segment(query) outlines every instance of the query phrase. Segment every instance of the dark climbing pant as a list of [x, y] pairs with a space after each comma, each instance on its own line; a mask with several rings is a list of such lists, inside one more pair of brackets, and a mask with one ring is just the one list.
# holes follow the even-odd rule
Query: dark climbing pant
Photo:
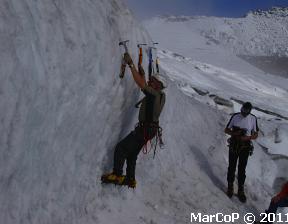
[[235, 174], [237, 163], [238, 159], [239, 160], [238, 165], [238, 186], [243, 186], [245, 182], [246, 176], [246, 168], [248, 160], [249, 154], [249, 150], [243, 150], [238, 153], [237, 153], [232, 149], [230, 147], [229, 154], [229, 162], [227, 178], [228, 183], [233, 183], [235, 179]]
[[146, 128], [139, 126], [137, 126], [134, 131], [133, 131], [117, 144], [114, 153], [114, 165], [113, 172], [117, 175], [122, 175], [123, 173], [123, 168], [125, 160], [126, 160], [126, 175], [128, 178], [135, 179], [135, 173], [136, 163], [137, 157], [142, 148], [147, 142], [149, 140], [153, 138], [156, 134], [156, 129], [150, 128]]
[[288, 197], [287, 197], [285, 198], [284, 198], [275, 203], [271, 201], [270, 205], [267, 211], [265, 212], [268, 213], [274, 213], [274, 214], [276, 213], [278, 208], [281, 207], [288, 207]]

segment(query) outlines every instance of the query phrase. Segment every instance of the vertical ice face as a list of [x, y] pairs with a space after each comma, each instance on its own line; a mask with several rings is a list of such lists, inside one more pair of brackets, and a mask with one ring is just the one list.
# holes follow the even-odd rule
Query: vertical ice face
[[130, 49], [135, 53], [137, 42], [149, 40], [148, 36], [133, 19], [130, 13], [120, 1], [112, 0], [46, 0], [42, 1], [32, 0], [0, 0], [0, 7], [0, 162], [0, 223], [72, 223], [84, 212], [81, 206], [86, 199], [89, 190], [102, 170], [102, 160], [111, 150], [122, 128], [122, 122], [131, 103], [138, 96], [130, 76], [121, 81], [118, 78], [121, 50], [118, 45], [119, 40], [130, 39]]

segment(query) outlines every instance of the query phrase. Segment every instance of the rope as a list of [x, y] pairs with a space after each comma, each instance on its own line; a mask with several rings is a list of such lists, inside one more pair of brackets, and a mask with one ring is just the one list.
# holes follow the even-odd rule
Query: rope
[[[160, 148], [162, 148], [164, 144], [162, 138], [162, 131], [163, 129], [157, 124], [159, 123], [146, 123], [148, 124], [143, 123], [139, 123], [138, 122], [137, 127], [142, 127], [143, 129], [143, 133], [144, 145], [142, 149], [143, 153], [143, 154], [147, 154], [154, 148], [153, 158], [155, 158], [156, 152], [156, 150], [159, 142]], [[155, 139], [155, 144], [152, 144], [152, 139]], [[150, 144], [151, 146], [148, 150], [148, 146], [147, 146], [150, 141]], [[151, 139], [151, 135], [155, 135], [152, 137]], [[155, 132], [157, 133], [154, 133]]]

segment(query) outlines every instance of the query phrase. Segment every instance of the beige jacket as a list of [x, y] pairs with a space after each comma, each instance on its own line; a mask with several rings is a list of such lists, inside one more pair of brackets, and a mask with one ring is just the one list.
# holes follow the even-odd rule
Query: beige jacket
[[164, 106], [166, 99], [165, 93], [162, 91], [157, 91], [151, 87], [147, 85], [145, 85], [145, 86], [142, 90], [142, 91], [145, 95], [141, 103], [138, 119], [139, 119], [139, 122], [159, 122], [159, 117]]

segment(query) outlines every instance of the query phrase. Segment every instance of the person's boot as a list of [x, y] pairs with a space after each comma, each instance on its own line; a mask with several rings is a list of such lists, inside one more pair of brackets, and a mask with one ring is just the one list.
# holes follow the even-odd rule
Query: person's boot
[[242, 185], [243, 186], [239, 186], [238, 189], [238, 196], [239, 200], [243, 203], [245, 203], [247, 200], [244, 190], [244, 186]]
[[227, 193], [226, 191], [226, 193], [229, 198], [231, 198], [233, 196], [234, 192], [234, 190], [233, 183], [228, 183]]
[[101, 179], [102, 183], [113, 183], [118, 185], [122, 185], [123, 181], [124, 181], [125, 177], [124, 175], [117, 175], [113, 172], [111, 173], [105, 174], [101, 176]]
[[136, 178], [130, 178], [126, 176], [121, 185], [129, 186], [127, 187], [129, 188], [134, 188], [132, 189], [136, 188], [137, 183], [135, 179]]

